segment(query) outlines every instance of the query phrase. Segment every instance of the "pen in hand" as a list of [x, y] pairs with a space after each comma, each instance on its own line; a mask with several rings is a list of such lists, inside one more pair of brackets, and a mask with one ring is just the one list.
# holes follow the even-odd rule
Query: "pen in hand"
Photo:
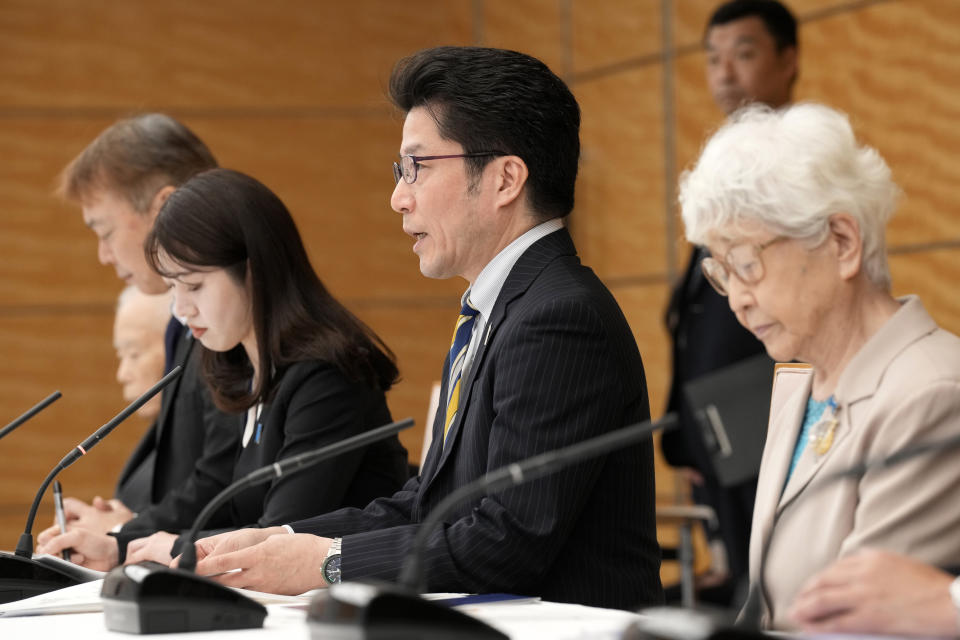
[[[65, 513], [63, 505], [62, 486], [59, 481], [54, 481], [53, 490], [55, 513], [56, 522], [62, 534], [67, 532]], [[70, 561], [70, 551], [67, 549], [62, 549], [62, 556], [65, 561]]]

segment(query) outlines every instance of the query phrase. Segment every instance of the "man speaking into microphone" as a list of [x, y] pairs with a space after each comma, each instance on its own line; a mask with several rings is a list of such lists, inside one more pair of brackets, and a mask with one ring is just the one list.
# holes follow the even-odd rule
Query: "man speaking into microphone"
[[[238, 531], [200, 541], [198, 573], [209, 575], [240, 569], [216, 578], [225, 584], [273, 592], [298, 593], [342, 580], [373, 578], [395, 581], [421, 521], [447, 494], [491, 470], [650, 418], [642, 361], [630, 329], [614, 298], [589, 268], [581, 265], [562, 219], [572, 211], [579, 156], [579, 106], [567, 86], [540, 61], [516, 52], [474, 47], [442, 47], [421, 51], [397, 63], [390, 81], [390, 99], [406, 114], [391, 203], [412, 241], [423, 275], [432, 278], [460, 277], [468, 282], [442, 372], [441, 401], [433, 426], [433, 440], [421, 474], [392, 496], [376, 500], [363, 509], [344, 509], [289, 525], [296, 536], [283, 527]], [[649, 440], [516, 488], [490, 493], [460, 505], [429, 538], [423, 560], [428, 591], [508, 592], [597, 606], [631, 608], [660, 601], [659, 551], [655, 536], [652, 446]]]

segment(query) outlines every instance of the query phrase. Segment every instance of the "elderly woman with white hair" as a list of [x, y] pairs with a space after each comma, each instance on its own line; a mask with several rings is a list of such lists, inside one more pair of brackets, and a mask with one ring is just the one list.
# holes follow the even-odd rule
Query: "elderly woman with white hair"
[[799, 104], [780, 111], [752, 106], [738, 113], [709, 139], [695, 167], [682, 176], [680, 198], [687, 239], [711, 251], [702, 268], [709, 281], [728, 300], [740, 323], [754, 333], [774, 360], [810, 363], [806, 382], [771, 415], [760, 473], [751, 534], [750, 579], [762, 625], [789, 629], [788, 608], [807, 579], [839, 558], [867, 547], [886, 548], [938, 565], [960, 566], [960, 512], [956, 497], [960, 488], [960, 468], [955, 453], [935, 452], [886, 469], [870, 470], [858, 480], [817, 483], [831, 474], [911, 445], [960, 434], [960, 339], [937, 326], [916, 296], [893, 298], [884, 242], [885, 227], [899, 195], [888, 167], [876, 151], [857, 142], [846, 115], [817, 104]]

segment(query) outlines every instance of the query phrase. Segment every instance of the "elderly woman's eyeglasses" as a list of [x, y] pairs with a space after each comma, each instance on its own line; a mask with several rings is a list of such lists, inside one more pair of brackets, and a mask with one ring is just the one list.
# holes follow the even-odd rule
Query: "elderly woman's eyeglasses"
[[402, 178], [406, 184], [412, 184], [417, 180], [420, 162], [424, 161], [457, 158], [466, 158], [507, 155], [497, 151], [490, 151], [461, 154], [424, 156], [401, 155], [399, 163], [393, 162], [393, 173], [395, 180], [395, 184], [398, 184]]
[[756, 284], [765, 276], [765, 270], [760, 253], [770, 246], [787, 238], [787, 236], [778, 236], [762, 244], [742, 244], [731, 247], [723, 258], [706, 257], [701, 264], [704, 275], [717, 292], [724, 296], [728, 295], [728, 284], [731, 271], [743, 284]]

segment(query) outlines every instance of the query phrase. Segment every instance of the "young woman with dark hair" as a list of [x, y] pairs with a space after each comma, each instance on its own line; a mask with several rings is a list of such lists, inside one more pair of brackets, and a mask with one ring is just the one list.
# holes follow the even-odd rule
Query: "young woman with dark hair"
[[[232, 170], [216, 169], [194, 176], [167, 199], [144, 246], [149, 264], [169, 283], [175, 297], [174, 314], [189, 326], [193, 335], [203, 346], [201, 370], [220, 409], [241, 414], [242, 443], [233, 472], [234, 479], [280, 459], [332, 443], [392, 421], [383, 396], [399, 376], [392, 354], [377, 336], [329, 293], [312, 268], [292, 217], [278, 197], [257, 180]], [[231, 528], [282, 524], [347, 506], [362, 507], [377, 497], [391, 495], [407, 477], [407, 453], [395, 437], [240, 493], [228, 505], [229, 512], [220, 514], [218, 526]], [[167, 562], [178, 547], [176, 534], [161, 532], [128, 543], [126, 561], [152, 560]], [[68, 540], [88, 566], [101, 569], [124, 560], [123, 540], [118, 553], [103, 541]], [[53, 539], [45, 549], [56, 549]]]

